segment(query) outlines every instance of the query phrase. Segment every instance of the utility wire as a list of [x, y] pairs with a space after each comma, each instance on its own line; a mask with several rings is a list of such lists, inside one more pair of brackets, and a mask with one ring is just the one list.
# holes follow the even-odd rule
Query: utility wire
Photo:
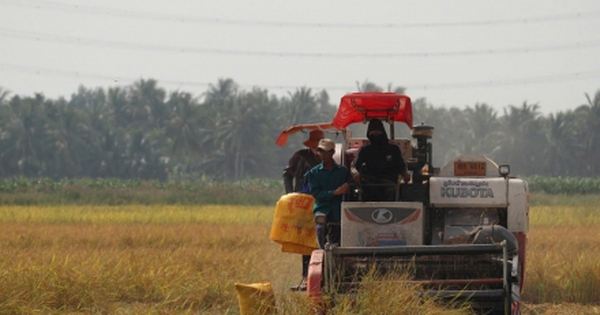
[[52, 1], [0, 0], [0, 3], [16, 6], [23, 6], [43, 10], [47, 9], [61, 11], [67, 11], [92, 15], [111, 16], [130, 19], [132, 18], [152, 20], [161, 20], [171, 22], [186, 22], [202, 24], [217, 24], [247, 26], [308, 28], [371, 28], [375, 29], [386, 28], [440, 28], [474, 26], [486, 26], [520, 24], [547, 23], [569, 20], [577, 20], [600, 17], [600, 11], [580, 12], [541, 16], [518, 18], [511, 18], [491, 20], [417, 23], [330, 23], [326, 22], [320, 23], [283, 21], [244, 20], [172, 14], [161, 14], [101, 7], [82, 4], [68, 4]]
[[[595, 70], [532, 77], [500, 80], [488, 80], [467, 82], [423, 84], [405, 85], [406, 88], [412, 90], [434, 90], [457, 89], [488, 88], [519, 85], [520, 86], [547, 83], [566, 82], [590, 79], [596, 79], [600, 78], [600, 70]], [[24, 73], [48, 77], [61, 77], [97, 79], [110, 81], [112, 83], [133, 82], [141, 78], [124, 77], [76, 71], [71, 71], [48, 68], [2, 63], [0, 61], [0, 70], [4, 70], [8, 72], [15, 72]], [[170, 84], [181, 86], [194, 86], [209, 87], [212, 83], [192, 81], [170, 80], [156, 80], [161, 83]], [[300, 86], [288, 85], [264, 85], [258, 84], [250, 85], [238, 84], [244, 88], [250, 88], [257, 87], [275, 90], [286, 90], [298, 88]], [[342, 91], [351, 91], [355, 90], [355, 86], [323, 86], [315, 89]]]
[[32, 32], [0, 28], [0, 36], [33, 41], [56, 42], [75, 45], [109, 47], [118, 49], [141, 50], [164, 52], [173, 52], [197, 54], [208, 54], [254, 56], [279, 57], [324, 58], [420, 58], [443, 57], [453, 57], [483, 55], [516, 54], [538, 52], [577, 50], [600, 47], [600, 39], [591, 41], [537, 46], [493, 49], [479, 49], [456, 51], [428, 52], [403, 52], [381, 53], [337, 53], [317, 52], [313, 53], [297, 52], [274, 52], [268, 51], [234, 50], [214, 48], [203, 48], [141, 43], [137, 43], [126, 41], [121, 41], [85, 38], [71, 36]]

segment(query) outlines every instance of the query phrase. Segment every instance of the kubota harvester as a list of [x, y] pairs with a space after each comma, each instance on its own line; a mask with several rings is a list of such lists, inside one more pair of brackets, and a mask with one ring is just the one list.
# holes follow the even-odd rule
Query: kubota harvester
[[[367, 137], [355, 137], [350, 129], [354, 125], [363, 125], [375, 118], [385, 121], [390, 142], [399, 146], [411, 174], [411, 181], [397, 183], [397, 197], [395, 201], [361, 201], [360, 186], [342, 203], [341, 244], [329, 244], [312, 252], [307, 283], [307, 293], [318, 308], [324, 307], [323, 297], [353, 292], [360, 286], [361, 278], [375, 268], [379, 274], [401, 268], [407, 271], [411, 280], [421, 283], [425, 294], [469, 303], [477, 311], [487, 314], [520, 314], [520, 297], [523, 287], [525, 263], [526, 234], [529, 227], [528, 211], [529, 207], [528, 184], [523, 180], [509, 176], [509, 165], [499, 165], [483, 155], [461, 155], [440, 168], [433, 165], [431, 140], [434, 134], [434, 127], [422, 124], [414, 126], [411, 101], [408, 96], [381, 92], [347, 94], [342, 97], [338, 110], [331, 123], [289, 126], [277, 139], [278, 145], [285, 145], [288, 135], [303, 129], [321, 129], [338, 134], [339, 150], [338, 161], [346, 166], [360, 148], [368, 144]], [[408, 125], [413, 139], [395, 138], [395, 128], [399, 123]]]

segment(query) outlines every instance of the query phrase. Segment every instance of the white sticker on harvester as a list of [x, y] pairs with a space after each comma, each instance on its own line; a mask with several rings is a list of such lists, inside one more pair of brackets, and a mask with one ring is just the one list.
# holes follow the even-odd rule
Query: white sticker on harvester
[[506, 206], [507, 181], [502, 178], [468, 178], [446, 177], [436, 177], [430, 179], [430, 200], [433, 205], [438, 206], [454, 205], [475, 206], [487, 206], [502, 207]]

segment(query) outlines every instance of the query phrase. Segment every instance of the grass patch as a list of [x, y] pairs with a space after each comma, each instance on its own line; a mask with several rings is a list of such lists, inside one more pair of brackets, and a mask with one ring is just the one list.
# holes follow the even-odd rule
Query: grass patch
[[[277, 300], [277, 306], [281, 314], [309, 314], [312, 308], [305, 295], [291, 292], [288, 288], [298, 283], [300, 276], [300, 256], [280, 253], [280, 246], [268, 239], [275, 207], [189, 206], [83, 206], [40, 206], [0, 206], [0, 314], [58, 314], [71, 313], [96, 314], [239, 314], [238, 303], [233, 283], [272, 282]], [[408, 302], [396, 294], [402, 291], [405, 297], [411, 294], [401, 287], [387, 288], [373, 282], [365, 287], [365, 299], [357, 304], [358, 315], [376, 311], [373, 305], [367, 307], [370, 297], [385, 294], [393, 299], [378, 307], [383, 311], [395, 302]], [[445, 313], [444, 308], [432, 302], [420, 304], [418, 313], [431, 308], [430, 314]], [[347, 301], [343, 301], [330, 314], [351, 314]], [[414, 297], [407, 309], [423, 301]]]
[[202, 204], [225, 205], [271, 205], [275, 203], [284, 191], [281, 180], [254, 179], [236, 182], [215, 182], [211, 181], [169, 182], [121, 180], [108, 179], [100, 180], [83, 179], [54, 181], [50, 180], [37, 180], [19, 178], [15, 179], [7, 179], [0, 181], [0, 205], [123, 205], [127, 204], [148, 205], [164, 204], [173, 205], [197, 205]]
[[[289, 292], [289, 286], [297, 284], [300, 277], [300, 256], [280, 253], [280, 247], [268, 239], [275, 206], [185, 205], [131, 205], [0, 206], [0, 314], [239, 314], [234, 283], [271, 282], [275, 291], [279, 314], [306, 314], [311, 312], [311, 307], [304, 295]], [[528, 239], [524, 314], [592, 314], [600, 302], [600, 264], [596, 256], [600, 249], [600, 236], [597, 232], [600, 215], [591, 195], [580, 199], [569, 197], [559, 199], [556, 205], [538, 203], [530, 208], [531, 229]], [[467, 309], [447, 310], [433, 301], [422, 301], [417, 307], [405, 294], [412, 289], [401, 285], [387, 286], [367, 279], [358, 300], [340, 300], [330, 314], [439, 314], [468, 311]], [[400, 313], [399, 306], [405, 304], [408, 308]], [[532, 201], [540, 196], [532, 195]]]

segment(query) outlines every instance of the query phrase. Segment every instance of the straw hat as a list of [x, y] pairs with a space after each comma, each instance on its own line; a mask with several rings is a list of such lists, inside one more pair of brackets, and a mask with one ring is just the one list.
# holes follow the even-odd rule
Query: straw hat
[[320, 140], [324, 138], [324, 134], [323, 131], [319, 130], [312, 130], [309, 134], [309, 139], [303, 142], [303, 144], [307, 147], [312, 148], [316, 148], [318, 145]]

